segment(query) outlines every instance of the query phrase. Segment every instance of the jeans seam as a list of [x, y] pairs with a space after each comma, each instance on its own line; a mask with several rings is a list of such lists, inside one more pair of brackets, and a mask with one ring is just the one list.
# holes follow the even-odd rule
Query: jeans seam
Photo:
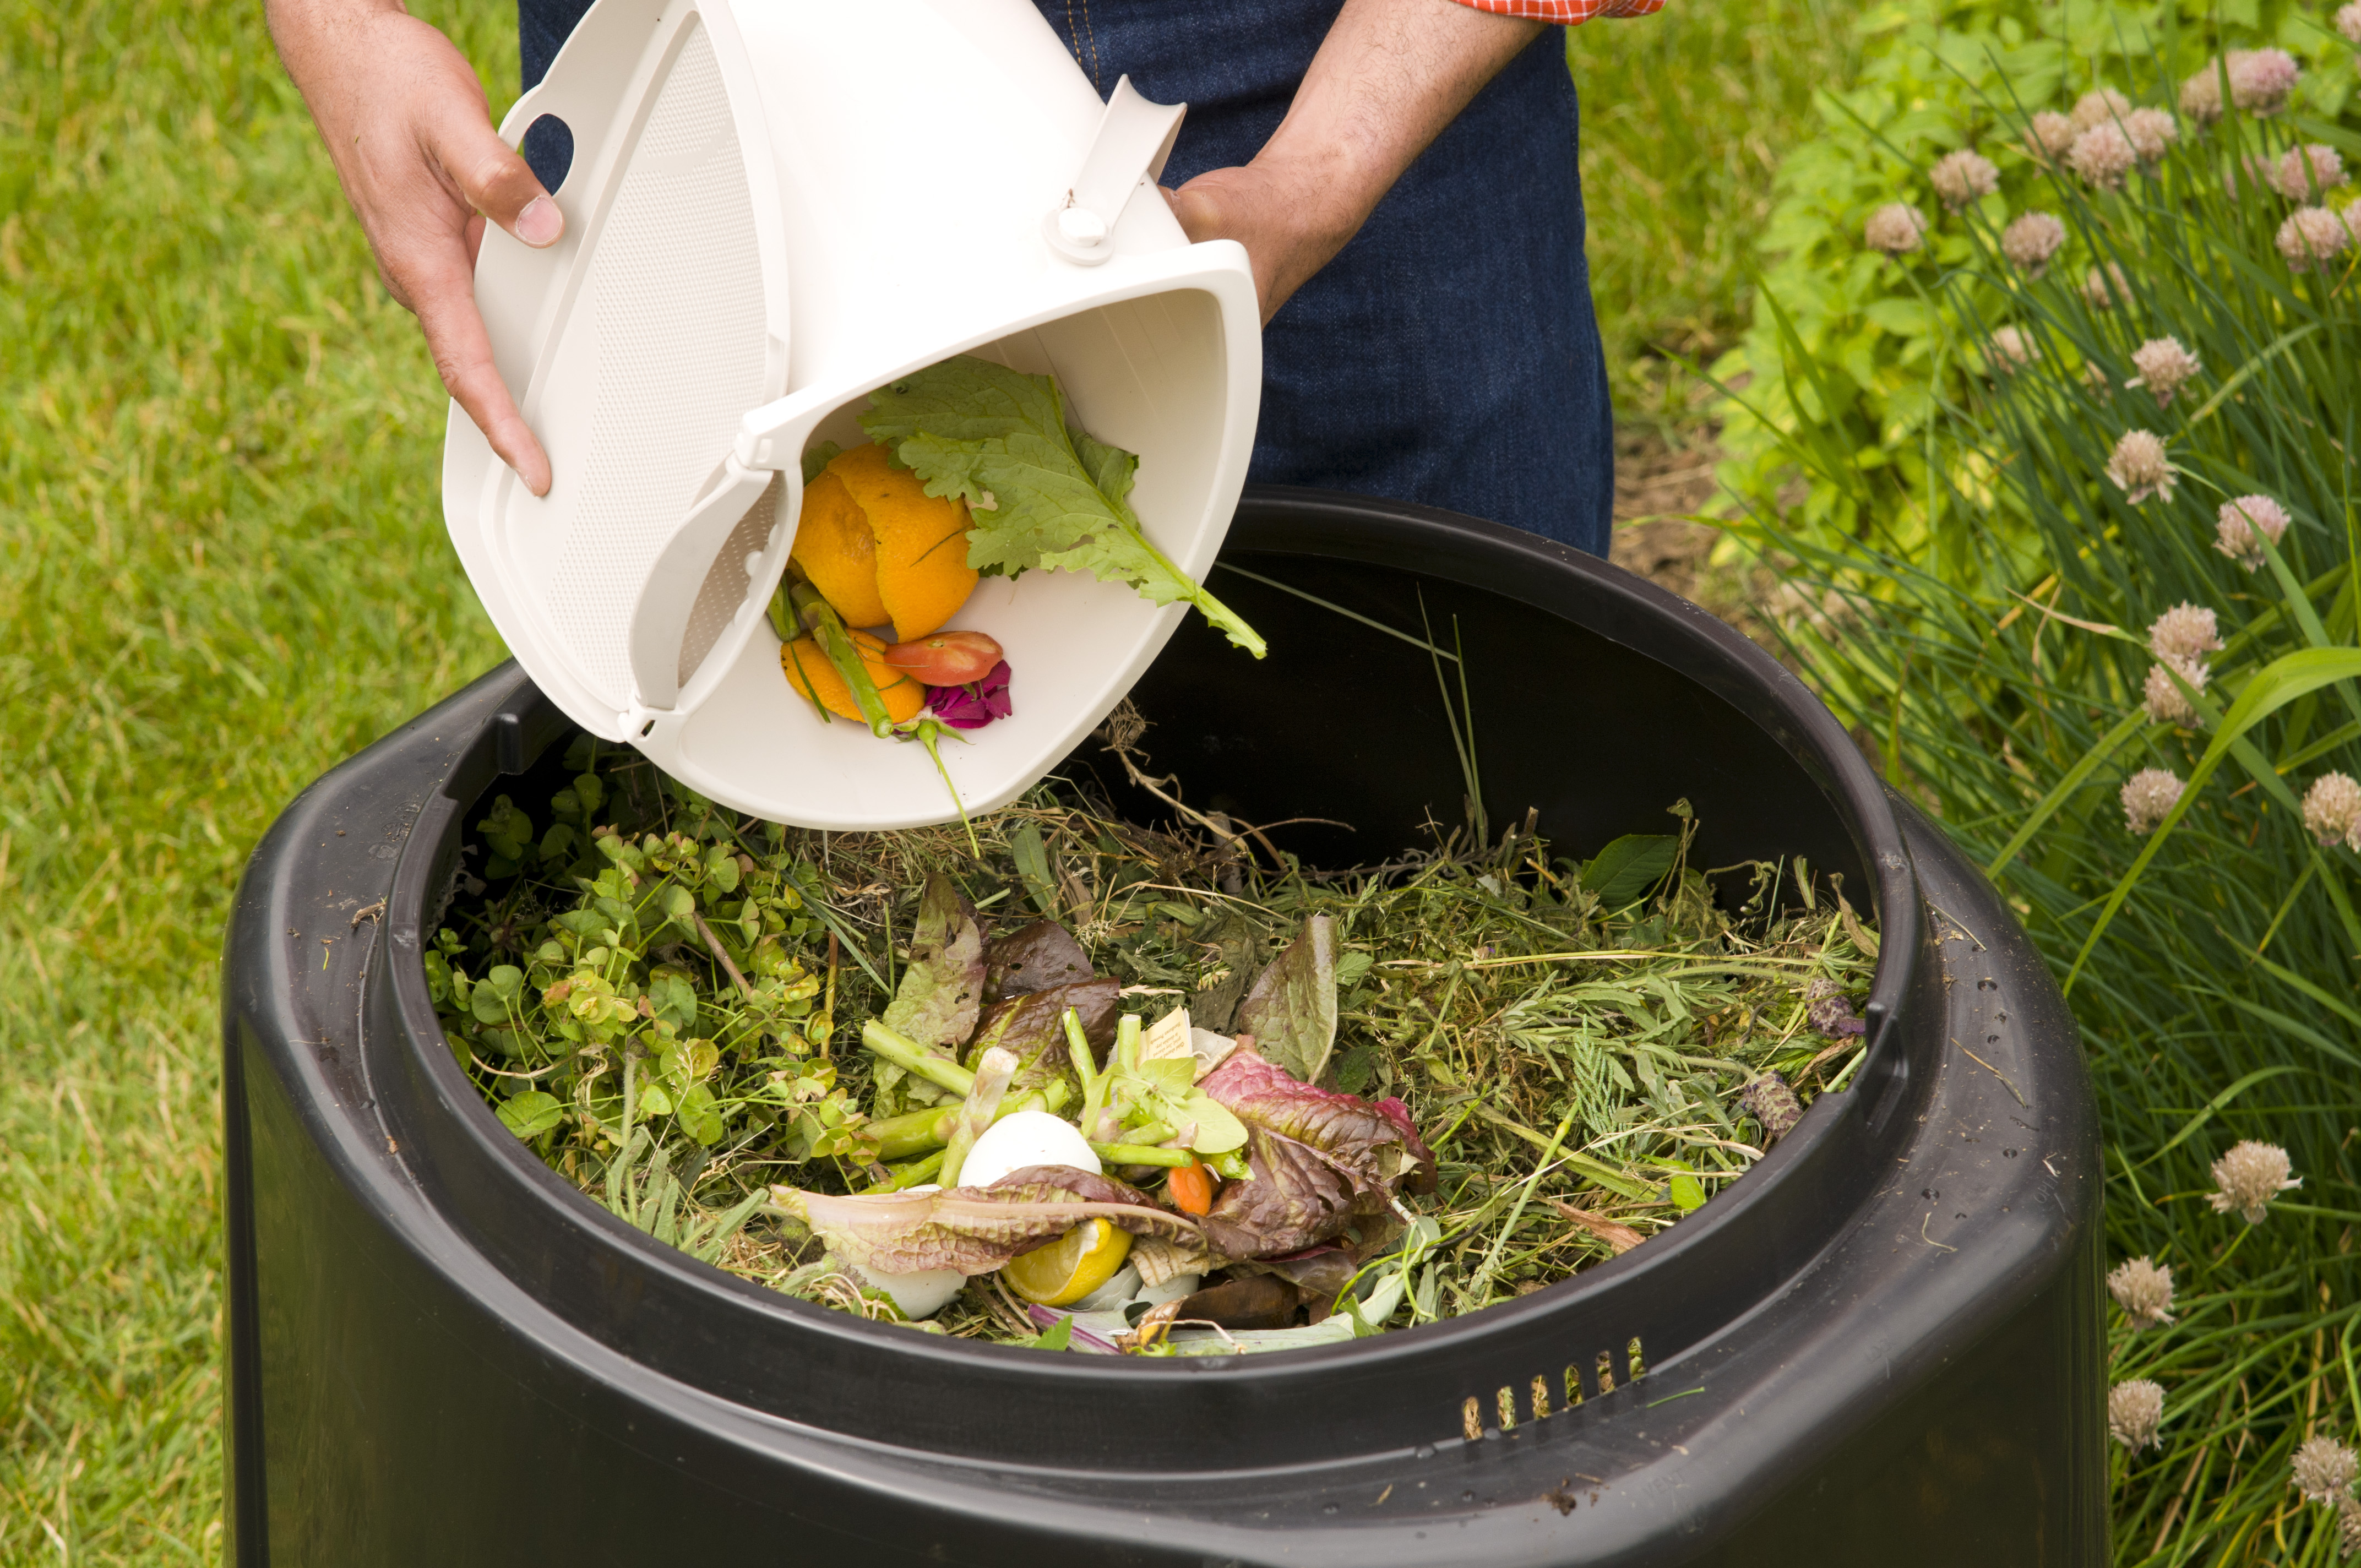
[[[1089, 16], [1089, 0], [1082, 0], [1083, 27], [1090, 36], [1091, 72], [1094, 89], [1104, 94], [1104, 90], [1099, 56], [1095, 41], [1095, 33]], [[1079, 63], [1080, 49], [1078, 39], [1077, 55]], [[1071, 13], [1071, 0], [1070, 0], [1070, 19]]]

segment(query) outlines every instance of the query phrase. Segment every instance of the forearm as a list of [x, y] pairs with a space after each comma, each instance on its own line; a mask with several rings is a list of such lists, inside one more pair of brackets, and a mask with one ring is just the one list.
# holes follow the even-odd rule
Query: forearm
[[1452, 0], [1348, 0], [1308, 70], [1284, 121], [1256, 159], [1291, 173], [1318, 225], [1341, 247], [1421, 153], [1485, 85], [1536, 37], [1543, 24], [1489, 14]]
[[1244, 243], [1252, 260], [1265, 321], [1348, 242], [1413, 161], [1488, 82], [1532, 41], [1543, 24], [1487, 13], [1452, 0], [1347, 0], [1309, 68], [1279, 128], [1247, 167], [1212, 170], [1173, 193], [1174, 210], [1192, 239], [1232, 238]]

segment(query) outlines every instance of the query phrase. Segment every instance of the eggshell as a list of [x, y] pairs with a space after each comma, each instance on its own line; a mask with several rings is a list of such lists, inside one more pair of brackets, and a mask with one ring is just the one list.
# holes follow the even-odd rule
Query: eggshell
[[[917, 1321], [932, 1317], [956, 1295], [968, 1277], [956, 1269], [924, 1270], [897, 1273], [888, 1273], [855, 1266], [852, 1270], [867, 1287], [884, 1292], [907, 1319]], [[939, 1184], [928, 1183], [908, 1189], [914, 1192], [941, 1190]]]
[[891, 1274], [856, 1266], [854, 1270], [865, 1285], [886, 1294], [905, 1316], [914, 1321], [928, 1319], [947, 1305], [964, 1285], [967, 1277], [956, 1269], [927, 1270]]
[[1046, 1112], [1026, 1110], [1002, 1119], [978, 1137], [959, 1174], [960, 1186], [986, 1187], [1012, 1171], [1037, 1165], [1067, 1166], [1099, 1175], [1103, 1166], [1079, 1131], [1071, 1124]]

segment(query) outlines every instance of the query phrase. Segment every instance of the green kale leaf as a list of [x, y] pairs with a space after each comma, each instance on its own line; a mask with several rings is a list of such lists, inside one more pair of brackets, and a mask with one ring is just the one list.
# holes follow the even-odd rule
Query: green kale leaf
[[1267, 644], [1254, 630], [1170, 560], [1147, 538], [1126, 501], [1138, 461], [1134, 455], [1096, 440], [1070, 423], [1061, 391], [1052, 377], [1028, 375], [964, 355], [921, 370], [871, 394], [872, 410], [860, 418], [864, 431], [923, 479], [928, 495], [963, 499], [972, 510], [969, 564], [979, 572], [1012, 576], [1027, 569], [1082, 571], [1105, 581], [1125, 583], [1157, 606], [1187, 600], [1236, 645], [1261, 658]]

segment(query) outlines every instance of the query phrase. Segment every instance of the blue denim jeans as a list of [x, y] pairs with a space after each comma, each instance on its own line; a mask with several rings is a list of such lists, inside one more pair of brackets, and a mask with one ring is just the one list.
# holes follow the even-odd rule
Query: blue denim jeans
[[[1265, 386], [1250, 477], [1410, 500], [1501, 521], [1604, 555], [1612, 521], [1612, 420], [1602, 350], [1589, 294], [1577, 155], [1578, 109], [1557, 29], [1550, 28], [1499, 73], [1411, 167], [1350, 244], [1280, 310], [1265, 332]], [[1277, 127], [1341, 0], [1035, 0], [1104, 96], [1123, 74], [1153, 101], [1190, 104], [1164, 182], [1248, 161]], [[588, 0], [519, 0], [525, 83], [537, 82]]]

